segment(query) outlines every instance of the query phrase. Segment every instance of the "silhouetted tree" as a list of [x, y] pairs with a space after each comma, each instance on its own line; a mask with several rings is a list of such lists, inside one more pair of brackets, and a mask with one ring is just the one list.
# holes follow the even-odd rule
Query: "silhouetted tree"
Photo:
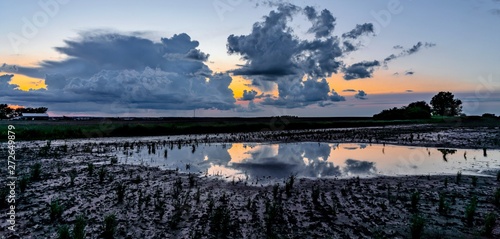
[[424, 101], [419, 101], [411, 103], [406, 107], [406, 113], [409, 119], [421, 119], [430, 118], [431, 116], [431, 107]]
[[460, 114], [462, 110], [462, 101], [458, 99], [454, 99], [454, 95], [450, 92], [440, 92], [432, 98], [430, 104], [432, 105], [433, 109], [432, 109], [434, 114], [436, 115], [447, 116], [456, 116]]
[[29, 107], [27, 108], [21, 107], [14, 109], [10, 107], [6, 104], [0, 104], [0, 119], [4, 119], [13, 118], [19, 116], [23, 113], [46, 113], [48, 109], [49, 108], [44, 107], [34, 108]]
[[409, 104], [408, 106], [404, 106], [400, 108], [395, 107], [391, 109], [384, 110], [380, 113], [373, 116], [376, 119], [394, 120], [413, 119], [425, 119], [431, 117], [431, 107], [424, 101], [414, 102]]
[[14, 110], [11, 108], [7, 106], [9, 105], [5, 104], [0, 104], [0, 119], [5, 119], [10, 118]]

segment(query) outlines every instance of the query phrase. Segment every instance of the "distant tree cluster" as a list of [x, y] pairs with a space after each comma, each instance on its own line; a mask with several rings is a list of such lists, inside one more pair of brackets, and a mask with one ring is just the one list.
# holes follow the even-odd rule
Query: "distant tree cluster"
[[425, 119], [429, 118], [433, 115], [446, 116], [456, 116], [460, 114], [462, 110], [462, 101], [454, 98], [454, 95], [450, 92], [440, 92], [431, 99], [430, 106], [424, 101], [420, 101], [411, 103], [407, 106], [404, 106], [399, 108], [395, 107], [391, 109], [383, 110], [381, 113], [373, 115], [374, 119], [396, 120], [413, 119]]
[[43, 107], [35, 108], [27, 107], [29, 108], [20, 107], [15, 109], [10, 107], [6, 104], [0, 104], [0, 119], [6, 119], [13, 118], [19, 116], [23, 113], [46, 113], [48, 109], [49, 108]]
[[427, 119], [431, 117], [431, 107], [424, 101], [414, 102], [409, 104], [408, 106], [404, 106], [399, 108], [395, 107], [391, 109], [384, 110], [380, 113], [373, 116], [376, 119], [396, 120], [413, 119]]

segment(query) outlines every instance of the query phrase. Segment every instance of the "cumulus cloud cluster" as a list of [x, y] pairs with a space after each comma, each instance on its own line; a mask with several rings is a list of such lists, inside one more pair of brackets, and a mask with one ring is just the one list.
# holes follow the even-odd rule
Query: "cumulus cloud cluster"
[[[198, 49], [200, 43], [184, 33], [154, 41], [139, 34], [126, 34], [99, 30], [81, 33], [77, 39], [66, 40], [64, 45], [54, 49], [67, 57], [63, 60], [42, 62], [36, 67], [15, 66], [6, 64], [0, 65], [0, 72], [10, 73], [0, 76], [0, 90], [3, 100], [13, 104], [28, 105], [33, 102], [49, 106], [51, 110], [64, 111], [82, 111], [133, 113], [139, 110], [183, 110], [204, 109], [233, 110], [241, 112], [253, 112], [262, 110], [259, 106], [263, 105], [288, 108], [304, 107], [315, 104], [323, 107], [346, 99], [331, 88], [326, 79], [334, 74], [343, 74], [343, 79], [350, 80], [373, 77], [375, 70], [400, 57], [414, 54], [423, 48], [432, 48], [435, 44], [419, 42], [408, 50], [399, 45], [393, 48], [401, 51], [382, 60], [365, 60], [349, 65], [344, 62], [349, 54], [360, 49], [362, 45], [362, 36], [374, 34], [374, 26], [369, 23], [358, 24], [350, 31], [334, 36], [337, 20], [328, 9], [320, 10], [312, 6], [302, 7], [280, 1], [265, 3], [275, 8], [260, 21], [253, 24], [251, 32], [246, 35], [230, 35], [227, 39], [227, 53], [240, 56], [245, 63], [225, 73], [213, 73], [206, 64], [210, 56]], [[9, 83], [14, 73], [44, 79], [48, 89], [22, 91]], [[248, 102], [246, 109], [237, 103], [229, 86], [232, 81], [230, 74], [239, 75], [251, 80], [250, 89], [245, 90], [239, 100]], [[302, 17], [310, 23], [305, 30], [307, 36], [299, 37], [290, 24], [295, 17]], [[366, 99], [365, 91], [358, 91], [355, 98]], [[274, 96], [268, 93], [278, 89], [278, 95]]]
[[[235, 101], [232, 90], [228, 87], [233, 79], [227, 74], [213, 73], [204, 62], [208, 59], [209, 55], [197, 49], [199, 42], [191, 39], [189, 35], [183, 33], [167, 38], [161, 38], [158, 43], [140, 36], [108, 32], [96, 31], [82, 33], [78, 39], [65, 41], [66, 45], [55, 49], [68, 57], [63, 61], [44, 61], [37, 67], [14, 67], [6, 64], [2, 65], [2, 71], [34, 77], [44, 78], [48, 89], [25, 92], [21, 91], [12, 91], [8, 96], [9, 101], [21, 104], [32, 102], [35, 97], [40, 104], [55, 103], [55, 110], [65, 110], [71, 106], [75, 108], [76, 103], [83, 111], [95, 111], [99, 112], [111, 106], [125, 112], [133, 112], [137, 109], [178, 110], [205, 109], [214, 109], [227, 110], [235, 107]], [[1, 84], [2, 95], [7, 95], [5, 90], [12, 87]]]
[[[262, 104], [289, 108], [302, 107], [312, 104], [325, 101], [341, 101], [346, 100], [332, 89], [324, 78], [340, 72], [344, 64], [342, 59], [349, 52], [356, 50], [355, 42], [361, 35], [373, 33], [373, 25], [368, 23], [357, 25], [354, 29], [339, 36], [332, 35], [336, 25], [336, 19], [328, 9], [319, 11], [314, 7], [308, 6], [303, 8], [287, 3], [282, 3], [267, 15], [262, 22], [255, 23], [250, 34], [237, 36], [231, 34], [227, 40], [228, 53], [240, 55], [246, 63], [239, 68], [231, 71], [234, 75], [241, 75], [252, 80], [252, 85], [257, 87], [264, 91], [269, 90], [269, 84], [277, 84], [279, 97], [265, 97]], [[312, 39], [300, 39], [289, 25], [293, 17], [303, 14], [310, 23], [307, 32], [312, 35]], [[352, 66], [347, 72], [349, 78], [356, 74], [367, 74], [362, 72], [356, 73], [358, 66]], [[368, 74], [371, 74], [372, 70], [368, 70]]]

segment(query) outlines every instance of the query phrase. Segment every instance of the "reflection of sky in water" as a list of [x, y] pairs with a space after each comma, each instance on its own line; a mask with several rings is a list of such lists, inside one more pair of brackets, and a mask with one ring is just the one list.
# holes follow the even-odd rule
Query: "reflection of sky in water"
[[[303, 143], [271, 144], [248, 143], [210, 144], [199, 144], [193, 152], [192, 146], [185, 146], [180, 149], [175, 145], [172, 149], [168, 146], [157, 146], [155, 154], [148, 154], [148, 147], [137, 148], [124, 152], [123, 149], [117, 154], [121, 163], [140, 164], [184, 171], [208, 173], [210, 175], [221, 175], [230, 179], [235, 178], [247, 178], [252, 179], [265, 177], [276, 178], [285, 178], [292, 174], [302, 177], [342, 177], [384, 175], [416, 175], [439, 174], [454, 174], [458, 171], [462, 171], [466, 174], [486, 174], [500, 168], [500, 150], [489, 150], [485, 156], [483, 150], [433, 148], [367, 144], [339, 144], [304, 142]], [[190, 169], [186, 171], [186, 164], [190, 164]], [[163, 157], [167, 149], [167, 158]]]

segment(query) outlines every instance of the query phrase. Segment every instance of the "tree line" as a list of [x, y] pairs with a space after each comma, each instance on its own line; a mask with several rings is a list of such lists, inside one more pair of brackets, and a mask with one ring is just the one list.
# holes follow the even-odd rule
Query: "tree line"
[[439, 116], [457, 116], [461, 114], [462, 110], [462, 101], [454, 98], [456, 97], [450, 92], [440, 92], [431, 98], [430, 105], [423, 101], [419, 101], [411, 103], [407, 106], [405, 106], [398, 108], [396, 107], [389, 109], [384, 110], [378, 114], [374, 114], [373, 119], [393, 120], [416, 119], [426, 119], [430, 118], [434, 115]]
[[46, 113], [48, 109], [49, 108], [43, 107], [33, 108], [29, 107], [25, 108], [24, 107], [14, 108], [11, 107], [6, 104], [0, 104], [0, 119], [7, 119], [14, 118], [19, 116], [23, 113]]

